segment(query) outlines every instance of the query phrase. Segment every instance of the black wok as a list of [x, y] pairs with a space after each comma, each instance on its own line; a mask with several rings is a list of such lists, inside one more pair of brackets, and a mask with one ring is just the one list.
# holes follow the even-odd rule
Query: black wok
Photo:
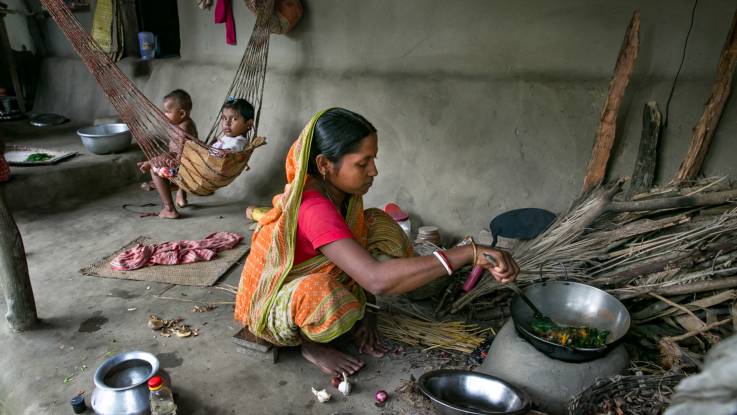
[[511, 315], [518, 333], [536, 348], [550, 357], [569, 362], [581, 362], [595, 359], [603, 356], [618, 343], [627, 332], [630, 325], [630, 314], [621, 302], [609, 294], [597, 288], [582, 283], [558, 281], [551, 281], [531, 285], [522, 290], [540, 310], [540, 311], [559, 325], [574, 326], [587, 326], [610, 332], [605, 348], [576, 348], [566, 347], [546, 340], [536, 335], [532, 330], [533, 312], [525, 302], [517, 295], [511, 303]]

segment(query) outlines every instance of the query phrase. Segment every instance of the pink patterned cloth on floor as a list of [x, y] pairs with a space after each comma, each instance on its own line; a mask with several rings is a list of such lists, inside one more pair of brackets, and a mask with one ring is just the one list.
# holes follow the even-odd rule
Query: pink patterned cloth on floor
[[152, 265], [171, 265], [184, 264], [212, 260], [219, 251], [231, 249], [243, 239], [241, 235], [230, 232], [215, 232], [200, 240], [180, 240], [148, 245], [138, 244], [132, 248], [123, 252], [110, 262], [111, 268], [118, 271], [125, 271], [137, 269]]

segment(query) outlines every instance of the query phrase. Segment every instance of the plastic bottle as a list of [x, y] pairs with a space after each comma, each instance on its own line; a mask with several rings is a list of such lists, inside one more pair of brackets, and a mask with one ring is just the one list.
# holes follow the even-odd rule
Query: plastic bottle
[[398, 205], [394, 203], [389, 203], [384, 207], [384, 211], [392, 217], [399, 225], [407, 235], [411, 239], [411, 222], [409, 216], [406, 212], [402, 211]]
[[156, 48], [156, 39], [154, 34], [150, 32], [139, 32], [138, 34], [139, 44], [141, 59], [146, 60], [155, 58]]
[[174, 402], [171, 390], [163, 384], [163, 382], [160, 376], [154, 376], [148, 380], [148, 385], [150, 393], [149, 395], [150, 411], [151, 415], [177, 415], [177, 407]]

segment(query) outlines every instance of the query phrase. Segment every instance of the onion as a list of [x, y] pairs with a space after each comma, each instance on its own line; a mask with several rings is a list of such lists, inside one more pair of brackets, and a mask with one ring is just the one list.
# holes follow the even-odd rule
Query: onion
[[381, 407], [385, 405], [389, 398], [389, 394], [384, 390], [380, 390], [375, 393], [375, 405]]

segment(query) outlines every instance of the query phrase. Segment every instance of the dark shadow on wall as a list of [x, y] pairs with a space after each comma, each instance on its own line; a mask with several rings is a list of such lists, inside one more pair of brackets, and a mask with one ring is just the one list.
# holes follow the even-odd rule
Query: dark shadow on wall
[[141, 78], [149, 78], [153, 70], [153, 60], [134, 60], [132, 67], [132, 79]]
[[0, 53], [0, 86], [6, 90], [8, 95], [15, 96], [22, 92], [26, 105], [26, 111], [32, 110], [37, 88], [41, 63], [41, 57], [24, 48], [19, 51], [15, 50], [11, 50], [13, 62], [14, 62], [22, 91], [15, 91], [12, 80], [10, 70], [10, 64], [5, 53]]

